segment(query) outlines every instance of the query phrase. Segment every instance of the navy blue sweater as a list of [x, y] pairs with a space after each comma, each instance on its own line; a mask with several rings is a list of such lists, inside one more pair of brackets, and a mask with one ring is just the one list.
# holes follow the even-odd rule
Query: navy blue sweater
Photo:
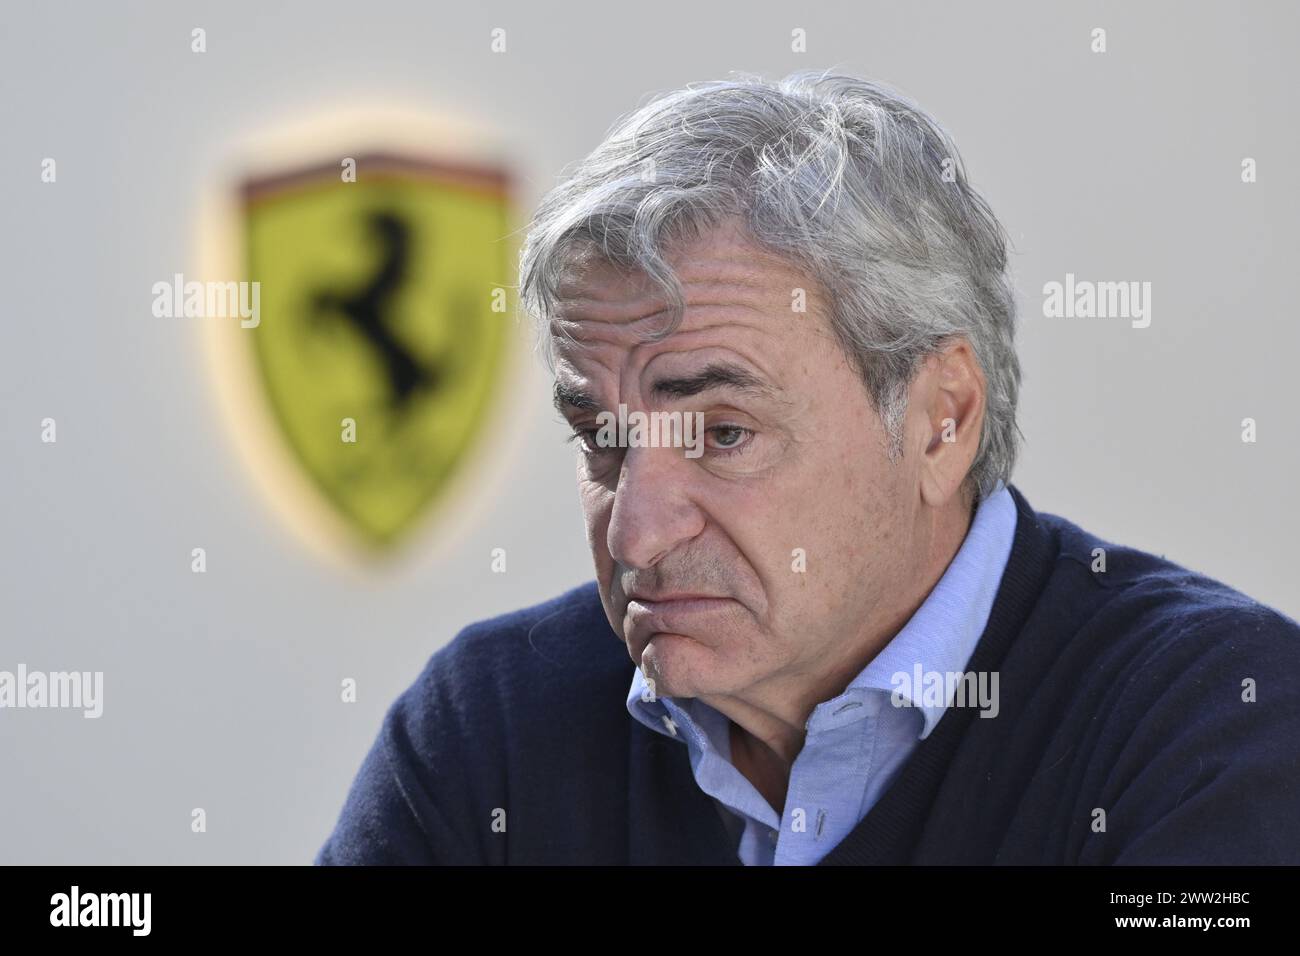
[[[1013, 486], [1019, 518], [1013, 549], [988, 625], [966, 670], [999, 672], [1000, 713], [993, 719], [977, 718], [975, 707], [950, 708], [858, 826], [822, 860], [822, 864], [1217, 864], [1300, 863], [1300, 625], [1228, 587], [1150, 554], [1102, 541], [1062, 518], [1034, 511]], [[686, 747], [639, 724], [625, 710], [634, 665], [604, 616], [595, 585], [591, 582], [545, 604], [472, 625], [432, 656], [420, 677], [393, 703], [349, 793], [337, 825], [315, 859], [318, 864], [739, 864], [720, 817], [693, 779]], [[1105, 548], [1105, 572], [1092, 571], [1095, 548]]]

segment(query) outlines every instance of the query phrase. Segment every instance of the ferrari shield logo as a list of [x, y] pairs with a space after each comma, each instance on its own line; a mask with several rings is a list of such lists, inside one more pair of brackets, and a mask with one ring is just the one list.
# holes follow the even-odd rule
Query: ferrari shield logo
[[334, 164], [245, 183], [243, 194], [243, 245], [248, 279], [260, 285], [260, 322], [246, 334], [255, 353], [255, 366], [279, 427], [293, 454], [329, 502], [366, 541], [379, 547], [392, 543], [439, 493], [475, 438], [499, 379], [508, 338], [503, 295], [512, 271], [507, 183], [503, 172], [396, 156], [356, 157], [354, 177]]

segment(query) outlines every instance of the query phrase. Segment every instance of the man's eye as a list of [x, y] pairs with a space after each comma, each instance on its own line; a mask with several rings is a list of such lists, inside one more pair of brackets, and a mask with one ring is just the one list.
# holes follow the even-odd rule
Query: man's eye
[[751, 430], [741, 426], [731, 425], [719, 425], [708, 429], [708, 434], [712, 435], [715, 442], [713, 446], [721, 450], [734, 450], [743, 446], [753, 434]]
[[603, 450], [597, 443], [597, 437], [598, 429], [574, 429], [567, 441], [577, 443], [581, 451], [586, 454], [594, 454]]

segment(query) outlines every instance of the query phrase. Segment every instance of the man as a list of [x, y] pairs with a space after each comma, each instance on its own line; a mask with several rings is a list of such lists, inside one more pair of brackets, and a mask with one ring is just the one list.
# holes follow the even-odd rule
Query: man
[[[523, 249], [520, 286], [555, 369], [555, 398], [579, 445], [578, 480], [597, 580], [550, 602], [465, 628], [391, 708], [317, 863], [1300, 863], [1300, 628], [1291, 620], [1218, 583], [1035, 510], [1009, 480], [1017, 451], [1014, 304], [1002, 228], [968, 182], [950, 138], [919, 108], [879, 85], [839, 75], [797, 74], [777, 84], [750, 77], [689, 87], [633, 113], [540, 205]], [[661, 443], [609, 425], [615, 415], [674, 415]]]

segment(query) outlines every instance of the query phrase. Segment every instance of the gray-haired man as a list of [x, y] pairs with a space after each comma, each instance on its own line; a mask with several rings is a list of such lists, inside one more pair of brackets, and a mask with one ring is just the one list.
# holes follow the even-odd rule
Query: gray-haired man
[[[689, 86], [632, 114], [540, 204], [522, 252], [521, 294], [540, 325], [555, 376], [555, 400], [579, 442], [578, 482], [597, 580], [546, 604], [469, 627], [438, 653], [390, 712], [318, 862], [649, 863], [1047, 863], [1300, 862], [1300, 627], [1239, 593], [1151, 555], [1102, 541], [1064, 519], [1036, 512], [1009, 482], [1017, 451], [1015, 317], [1003, 229], [967, 179], [953, 142], [921, 109], [887, 88], [845, 75], [797, 74], [774, 84], [753, 77]], [[697, 416], [703, 451], [611, 438], [609, 415], [622, 408]], [[1267, 677], [1268, 694], [1242, 690]]]

